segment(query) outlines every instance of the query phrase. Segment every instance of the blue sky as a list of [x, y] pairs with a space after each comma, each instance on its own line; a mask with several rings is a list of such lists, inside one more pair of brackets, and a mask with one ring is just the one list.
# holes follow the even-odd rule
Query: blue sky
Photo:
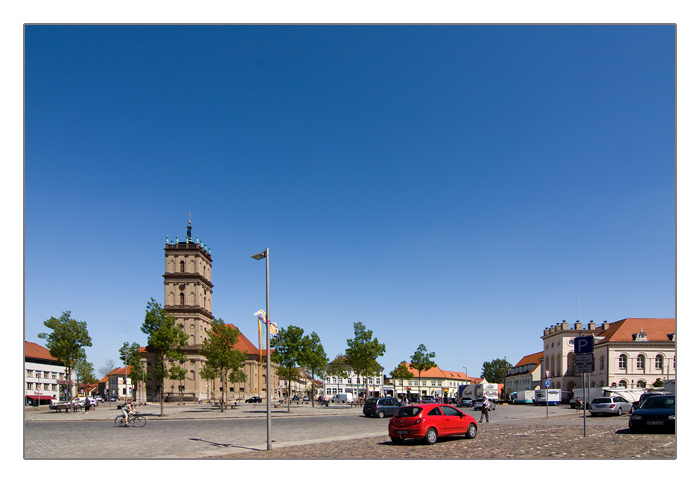
[[25, 26], [24, 339], [39, 343], [44, 320], [70, 309], [74, 318], [86, 321], [94, 345], [85, 351], [97, 369], [126, 342], [147, 343], [140, 329], [150, 297], [163, 303], [164, 239], [186, 236], [187, 213], [191, 211], [193, 231], [213, 250], [213, 315], [236, 325], [252, 342], [257, 339], [256, 311], [265, 307], [265, 266], [249, 256], [270, 247], [271, 319], [284, 327], [292, 324], [319, 335], [329, 358], [344, 352], [356, 321], [362, 321], [387, 348], [380, 362], [388, 372], [424, 343], [440, 367], [479, 376], [483, 362], [505, 357], [513, 364], [525, 355], [542, 350], [542, 329], [562, 321], [614, 321], [628, 317], [675, 317], [676, 195], [675, 26], [468, 26]]

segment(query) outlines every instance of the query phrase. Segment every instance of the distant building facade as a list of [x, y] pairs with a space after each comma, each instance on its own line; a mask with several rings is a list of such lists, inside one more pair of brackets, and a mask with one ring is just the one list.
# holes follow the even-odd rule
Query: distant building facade
[[508, 394], [519, 391], [539, 389], [541, 386], [541, 363], [544, 353], [542, 351], [525, 356], [513, 367], [506, 372], [505, 381], [505, 393]]
[[69, 382], [66, 378], [66, 370], [64, 365], [51, 355], [48, 349], [38, 344], [24, 341], [24, 367], [25, 405], [42, 405], [49, 404], [53, 401], [67, 401], [72, 398], [71, 391], [75, 383], [73, 375]]

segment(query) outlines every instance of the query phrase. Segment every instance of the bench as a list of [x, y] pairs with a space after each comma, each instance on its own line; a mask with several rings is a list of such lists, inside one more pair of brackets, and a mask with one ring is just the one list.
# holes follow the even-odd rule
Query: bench
[[69, 412], [73, 407], [71, 403], [57, 403], [55, 404], [51, 404], [49, 405], [49, 409], [53, 409], [57, 411], [58, 412], [60, 412], [65, 409], [66, 412]]

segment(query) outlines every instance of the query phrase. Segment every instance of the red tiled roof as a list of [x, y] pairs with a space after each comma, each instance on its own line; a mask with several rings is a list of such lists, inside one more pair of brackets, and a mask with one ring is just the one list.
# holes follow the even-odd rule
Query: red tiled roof
[[540, 359], [544, 358], [543, 357], [543, 351], [541, 351], [536, 353], [525, 356], [517, 363], [514, 367], [522, 366], [530, 364], [539, 364]]
[[[109, 372], [106, 377], [113, 375], [124, 375], [125, 371], [125, 368], [121, 367], [122, 368], [116, 368]], [[130, 365], [126, 367], [126, 371], [127, 375], [130, 374], [131, 370], [131, 366]]]
[[259, 351], [257, 347], [233, 324], [226, 324], [226, 326], [232, 327], [238, 330], [239, 334], [237, 343], [234, 345], [234, 349], [250, 354], [257, 354]]
[[627, 318], [610, 324], [608, 329], [597, 335], [604, 338], [598, 344], [609, 342], [634, 342], [633, 336], [640, 332], [644, 332], [648, 341], [669, 341], [669, 335], [675, 333], [676, 329], [675, 326], [676, 320], [673, 318], [664, 319], [642, 318]]
[[46, 348], [35, 343], [24, 341], [24, 352], [25, 358], [31, 358], [42, 359], [46, 360], [57, 361], [57, 359], [50, 355], [50, 351]]

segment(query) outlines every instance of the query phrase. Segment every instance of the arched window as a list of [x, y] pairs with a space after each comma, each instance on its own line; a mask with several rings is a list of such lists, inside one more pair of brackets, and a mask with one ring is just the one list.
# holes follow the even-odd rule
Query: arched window
[[183, 292], [182, 291], [179, 295], [179, 300], [180, 304], [178, 305], [184, 305], [185, 303], [185, 296]]
[[605, 368], [605, 357], [601, 355], [600, 358], [600, 370], [599, 368], [600, 373], [603, 373]]
[[655, 358], [655, 369], [660, 370], [662, 370], [663, 369], [664, 359], [663, 355], [661, 354], [657, 354]]
[[618, 368], [621, 369], [627, 369], [627, 357], [625, 354], [621, 354], [619, 357], [618, 364]]
[[180, 273], [184, 273], [185, 271], [185, 265], [184, 261], [180, 261], [179, 266], [180, 264]]
[[643, 380], [638, 380], [637, 383], [637, 388], [646, 388], [646, 382]]
[[637, 361], [636, 368], [643, 371], [645, 367], [645, 357], [643, 354], [639, 354], [637, 357]]

